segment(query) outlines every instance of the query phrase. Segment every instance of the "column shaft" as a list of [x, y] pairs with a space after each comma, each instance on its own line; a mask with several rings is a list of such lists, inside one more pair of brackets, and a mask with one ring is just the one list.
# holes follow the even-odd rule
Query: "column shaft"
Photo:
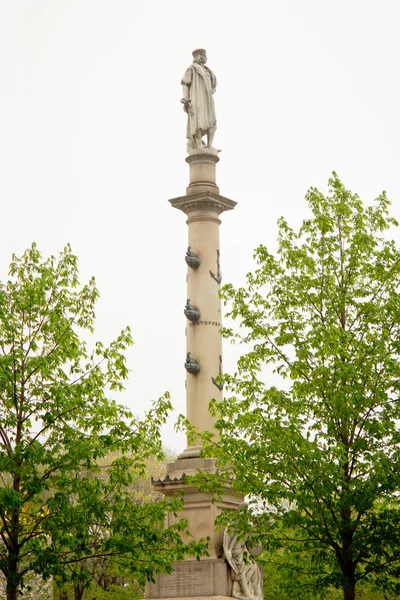
[[[186, 376], [187, 418], [200, 432], [209, 431], [215, 434], [214, 420], [208, 410], [210, 400], [214, 398], [219, 402], [222, 398], [222, 391], [218, 386], [216, 380], [221, 369], [222, 357], [222, 340], [220, 335], [221, 321], [221, 302], [219, 297], [220, 277], [219, 230], [220, 222], [219, 215], [224, 211], [233, 209], [237, 203], [220, 195], [215, 176], [218, 153], [205, 151], [189, 155], [186, 159], [190, 166], [190, 182], [185, 196], [170, 200], [172, 206], [181, 210], [187, 215], [188, 233], [188, 243], [192, 252], [200, 257], [200, 266], [195, 269], [188, 267], [187, 276], [187, 296], [191, 305], [197, 308], [201, 315], [197, 322], [187, 321], [186, 333], [187, 337], [187, 353], [200, 364], [200, 371], [195, 374], [188, 372]], [[199, 456], [201, 445], [194, 442], [179, 458], [186, 458]]]
[[222, 398], [222, 392], [212, 381], [219, 375], [222, 352], [222, 342], [220, 334], [221, 320], [221, 302], [219, 296], [219, 227], [220, 221], [216, 216], [209, 215], [210, 211], [203, 211], [209, 214], [199, 215], [188, 219], [188, 232], [189, 246], [200, 257], [201, 263], [197, 270], [188, 267], [187, 280], [187, 295], [191, 303], [200, 310], [200, 320], [193, 323], [187, 321], [187, 352], [200, 363], [200, 372], [196, 375], [186, 373], [187, 416], [190, 422], [200, 431], [210, 431], [215, 433], [213, 420], [208, 410], [209, 401], [214, 398], [219, 402]]

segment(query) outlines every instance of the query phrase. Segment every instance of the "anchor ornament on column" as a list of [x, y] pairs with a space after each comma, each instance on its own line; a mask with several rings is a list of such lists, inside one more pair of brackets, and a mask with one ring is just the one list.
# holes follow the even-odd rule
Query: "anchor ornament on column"
[[210, 269], [209, 272], [211, 277], [219, 284], [221, 284], [222, 278], [222, 274], [220, 268], [220, 252], [218, 248], [217, 251], [217, 275], [215, 275]]
[[[223, 390], [223, 384], [219, 383], [214, 377], [212, 377], [212, 381], [215, 386], [221, 391]], [[220, 355], [219, 358], [219, 373], [222, 374], [222, 355]]]

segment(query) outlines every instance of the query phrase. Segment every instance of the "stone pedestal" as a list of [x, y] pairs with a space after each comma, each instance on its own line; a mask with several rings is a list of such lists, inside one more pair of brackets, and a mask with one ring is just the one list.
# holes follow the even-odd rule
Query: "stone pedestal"
[[[210, 472], [215, 472], [215, 463], [214, 459], [194, 458], [183, 458], [167, 465], [167, 475], [163, 480], [153, 481], [154, 488], [167, 496], [184, 491], [185, 506], [180, 516], [187, 519], [190, 524], [190, 531], [196, 541], [206, 537], [210, 537], [209, 548], [209, 557], [203, 558], [199, 561], [191, 559], [174, 565], [172, 575], [158, 575], [155, 583], [149, 583], [146, 592], [146, 598], [157, 599], [178, 598], [182, 600], [186, 598], [202, 600], [208, 599], [217, 600], [231, 598], [232, 584], [229, 566], [223, 558], [223, 533], [215, 530], [214, 522], [223, 509], [235, 510], [244, 498], [235, 496], [229, 488], [225, 489], [221, 497], [221, 501], [213, 502], [210, 493], [199, 492], [193, 485], [185, 481], [188, 475], [194, 475], [198, 469]], [[167, 526], [173, 523], [174, 519], [173, 515], [168, 515]]]
[[222, 559], [209, 559], [198, 561], [194, 560], [176, 564], [172, 575], [162, 575], [158, 577], [155, 584], [150, 583], [148, 587], [148, 592], [152, 598], [156, 599], [169, 598], [192, 598], [211, 599], [215, 600], [224, 598], [231, 598], [232, 584], [228, 564]]

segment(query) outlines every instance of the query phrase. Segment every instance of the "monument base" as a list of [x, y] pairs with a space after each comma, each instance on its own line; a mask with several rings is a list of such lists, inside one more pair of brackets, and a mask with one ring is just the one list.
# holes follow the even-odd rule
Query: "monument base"
[[[217, 595], [219, 596], [189, 596], [179, 597], [179, 600], [228, 600], [232, 600], [232, 597]], [[177, 598], [167, 598], [159, 598], [156, 600], [178, 600]], [[154, 599], [148, 598], [145, 599], [148, 600], [152, 600]]]
[[188, 560], [174, 565], [172, 574], [168, 575], [158, 575], [156, 583], [149, 583], [146, 592], [146, 598], [157, 599], [178, 598], [182, 600], [186, 598], [194, 599], [195, 598], [219, 600], [223, 598], [231, 598], [232, 583], [229, 568], [225, 560], [221, 559], [204, 559], [200, 561], [196, 560]]
[[[238, 496], [229, 486], [225, 487], [217, 501], [210, 492], [203, 492], [198, 490], [188, 477], [199, 471], [216, 473], [216, 460], [199, 457], [190, 458], [180, 458], [167, 465], [167, 474], [165, 478], [156, 481], [151, 480], [155, 490], [167, 496], [184, 492], [184, 508], [179, 516], [187, 519], [189, 523], [189, 528], [194, 540], [198, 541], [202, 538], [209, 538], [209, 558], [202, 559], [201, 563], [211, 559], [220, 559], [223, 553], [223, 532], [215, 529], [215, 522], [218, 516], [224, 509], [237, 510], [244, 499], [242, 495]], [[172, 514], [168, 514], [166, 525], [170, 526], [176, 519]], [[188, 560], [181, 564], [187, 565]], [[200, 564], [198, 560], [195, 564]]]
[[[218, 500], [214, 499], [211, 493], [199, 491], [188, 477], [199, 471], [216, 472], [216, 460], [199, 457], [186, 457], [188, 453], [182, 453], [185, 457], [167, 465], [167, 474], [164, 479], [152, 482], [155, 489], [167, 496], [177, 493], [184, 492], [184, 509], [180, 515], [188, 520], [190, 530], [195, 540], [209, 537], [209, 557], [202, 557], [201, 560], [189, 559], [173, 565], [173, 572], [169, 575], [160, 574], [156, 576], [156, 582], [146, 584], [146, 599], [157, 600], [176, 599], [183, 600], [224, 600], [232, 597], [232, 586], [231, 571], [228, 564], [223, 558], [223, 532], [215, 529], [215, 520], [224, 509], [236, 510], [243, 500], [243, 496], [238, 496], [227, 486]], [[166, 526], [172, 524], [175, 520], [174, 516], [170, 514], [167, 519]]]

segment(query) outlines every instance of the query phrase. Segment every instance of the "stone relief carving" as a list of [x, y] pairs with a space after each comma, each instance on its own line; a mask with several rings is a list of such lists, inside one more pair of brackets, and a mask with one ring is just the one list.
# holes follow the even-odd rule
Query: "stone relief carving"
[[[197, 49], [192, 52], [193, 58], [193, 63], [185, 72], [182, 79], [183, 92], [183, 96], [181, 100], [185, 111], [188, 115], [187, 129], [186, 133], [187, 141], [187, 150], [189, 154], [206, 148], [213, 149], [213, 141], [217, 125], [214, 101], [213, 96], [215, 92], [217, 84], [216, 75], [205, 64], [207, 60], [206, 50], [202, 49]], [[206, 135], [207, 137], [207, 144], [201, 139]]]
[[185, 256], [185, 260], [188, 266], [194, 269], [197, 269], [200, 265], [200, 259], [198, 255], [194, 253], [191, 249], [191, 245], [190, 247], [189, 245]]
[[197, 360], [193, 359], [190, 352], [188, 352], [186, 358], [185, 364], [184, 365], [186, 370], [192, 374], [196, 374], [200, 372], [200, 366]]
[[198, 309], [190, 304], [190, 299], [187, 299], [187, 302], [185, 306], [184, 313], [188, 320], [194, 322], [198, 321], [200, 318], [200, 313]]
[[246, 539], [241, 538], [225, 529], [223, 539], [223, 544], [224, 556], [226, 560], [231, 568], [232, 590], [232, 597], [242, 600], [263, 600], [263, 596], [261, 584], [262, 578], [260, 567], [253, 561], [252, 556], [258, 556], [262, 550], [261, 546], [252, 546], [248, 544]]

